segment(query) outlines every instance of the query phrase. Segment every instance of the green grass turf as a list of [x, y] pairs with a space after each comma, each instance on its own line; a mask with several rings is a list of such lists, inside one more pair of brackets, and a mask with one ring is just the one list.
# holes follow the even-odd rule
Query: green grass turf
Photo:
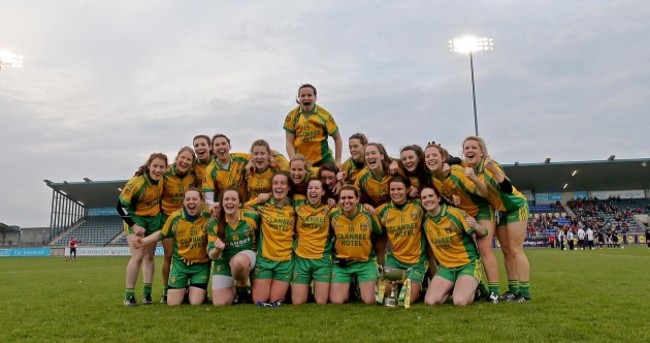
[[[448, 304], [432, 308], [417, 303], [411, 309], [362, 306], [358, 304], [320, 306], [312, 304], [296, 307], [287, 305], [274, 309], [245, 304], [222, 309], [206, 305], [194, 307], [188, 305], [172, 308], [158, 304], [128, 308], [122, 305], [126, 257], [80, 257], [77, 262], [65, 262], [63, 258], [0, 258], [0, 342], [26, 341], [117, 342], [145, 341], [186, 342], [226, 341], [237, 342], [264, 341], [323, 342], [390, 342], [413, 341], [442, 342], [498, 342], [505, 341], [530, 342], [650, 342], [650, 307], [647, 300], [650, 292], [650, 251], [644, 245], [625, 249], [607, 249], [591, 251], [563, 251], [547, 249], [527, 249], [532, 271], [531, 286], [533, 301], [526, 303], [502, 303], [495, 305], [482, 302], [461, 309]], [[159, 300], [161, 289], [160, 273], [157, 269], [153, 300]], [[505, 290], [505, 275], [502, 270], [501, 287]], [[141, 279], [136, 293], [141, 299]]]

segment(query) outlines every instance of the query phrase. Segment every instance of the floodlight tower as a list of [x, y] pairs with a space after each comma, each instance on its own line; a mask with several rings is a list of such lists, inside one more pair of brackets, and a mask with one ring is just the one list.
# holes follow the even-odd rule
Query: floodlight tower
[[23, 56], [21, 55], [16, 54], [9, 51], [8, 50], [0, 49], [0, 68], [5, 67], [22, 68], [23, 62]]
[[473, 103], [474, 117], [475, 135], [479, 137], [477, 109], [476, 100], [475, 82], [473, 60], [473, 52], [480, 51], [486, 51], [493, 50], [493, 39], [486, 37], [479, 38], [471, 36], [466, 36], [466, 37], [449, 40], [449, 51], [453, 53], [463, 53], [461, 54], [469, 53], [471, 76]]

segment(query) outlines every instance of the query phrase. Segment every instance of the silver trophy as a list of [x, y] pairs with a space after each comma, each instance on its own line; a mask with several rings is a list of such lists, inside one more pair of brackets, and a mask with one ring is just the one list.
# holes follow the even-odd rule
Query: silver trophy
[[[389, 269], [379, 266], [378, 269], [379, 273], [378, 288], [376, 296], [376, 302], [379, 304], [383, 304], [388, 307], [404, 306], [406, 308], [410, 308], [411, 283], [407, 276], [407, 270], [393, 269]], [[386, 285], [390, 285], [391, 290], [387, 298], [385, 294]]]

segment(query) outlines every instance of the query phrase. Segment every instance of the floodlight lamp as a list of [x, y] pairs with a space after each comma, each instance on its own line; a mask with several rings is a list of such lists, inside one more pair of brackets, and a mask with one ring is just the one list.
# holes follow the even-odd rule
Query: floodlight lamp
[[607, 160], [610, 161], [614, 161], [615, 157], [615, 155], [613, 154], [609, 156]]
[[544, 163], [549, 164], [551, 162], [551, 158], [549, 157], [547, 157], [544, 162]]
[[565, 189], [570, 185], [567, 183], [565, 183], [563, 187], [563, 189]]
[[5, 67], [22, 68], [23, 62], [23, 56], [21, 55], [16, 54], [9, 51], [8, 50], [0, 49], [0, 68]]
[[453, 53], [469, 53], [477, 51], [484, 51], [493, 50], [493, 42], [492, 38], [484, 37], [479, 38], [471, 36], [465, 36], [465, 37], [449, 40], [449, 51]]

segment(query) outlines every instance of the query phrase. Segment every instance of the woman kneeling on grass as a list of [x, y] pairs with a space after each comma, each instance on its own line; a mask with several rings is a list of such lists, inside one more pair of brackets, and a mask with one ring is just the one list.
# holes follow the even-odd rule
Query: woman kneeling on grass
[[[294, 245], [294, 269], [291, 287], [292, 304], [299, 305], [307, 302], [310, 289], [309, 285], [313, 280], [314, 286], [314, 297], [317, 304], [326, 304], [328, 300], [330, 283], [332, 271], [332, 245], [329, 226], [330, 220], [330, 206], [324, 202], [325, 191], [323, 182], [319, 179], [313, 179], [308, 182], [306, 198], [297, 194], [294, 202], [297, 219], [296, 230], [297, 238]], [[324, 165], [330, 163], [325, 161]]]
[[207, 211], [203, 211], [204, 196], [202, 192], [195, 188], [190, 188], [185, 193], [183, 208], [176, 211], [170, 215], [161, 231], [157, 231], [144, 238], [138, 238], [134, 245], [138, 248], [150, 245], [155, 246], [155, 243], [165, 238], [173, 238], [173, 247], [172, 264], [168, 284], [167, 305], [173, 306], [182, 304], [189, 283], [189, 300], [191, 305], [201, 305], [204, 300], [209, 279], [210, 261], [206, 253], [207, 241], [207, 229], [210, 224], [210, 215]]
[[[248, 303], [249, 297], [247, 285], [249, 281], [249, 275], [255, 266], [256, 260], [255, 245], [257, 232], [259, 227], [260, 217], [255, 211], [240, 208], [241, 200], [237, 189], [232, 188], [224, 191], [220, 198], [222, 202], [218, 224], [209, 228], [209, 256], [214, 262], [212, 281], [212, 297], [214, 306], [231, 305], [237, 295], [237, 303]], [[232, 287], [234, 279], [235, 288]]]
[[375, 296], [375, 285], [378, 278], [376, 253], [373, 248], [372, 240], [375, 235], [381, 235], [382, 231], [378, 217], [365, 210], [359, 202], [359, 192], [357, 188], [351, 185], [344, 185], [341, 190], [339, 196], [339, 208], [332, 212], [330, 221], [332, 230], [335, 236], [335, 241], [334, 245], [336, 260], [332, 268], [332, 276], [329, 295], [330, 301], [335, 304], [342, 304], [348, 301], [351, 278], [356, 275], [359, 285], [362, 301], [368, 305], [374, 305], [376, 301]]
[[451, 293], [454, 305], [459, 306], [469, 305], [473, 302], [478, 283], [482, 263], [474, 241], [471, 235], [475, 233], [479, 236], [487, 236], [487, 229], [478, 225], [474, 218], [468, 216], [461, 210], [440, 203], [441, 199], [437, 190], [426, 186], [421, 193], [421, 202], [423, 207], [427, 212], [425, 216], [423, 226], [429, 243], [438, 264], [438, 270], [433, 278], [425, 295], [424, 301], [426, 305], [443, 304]]

